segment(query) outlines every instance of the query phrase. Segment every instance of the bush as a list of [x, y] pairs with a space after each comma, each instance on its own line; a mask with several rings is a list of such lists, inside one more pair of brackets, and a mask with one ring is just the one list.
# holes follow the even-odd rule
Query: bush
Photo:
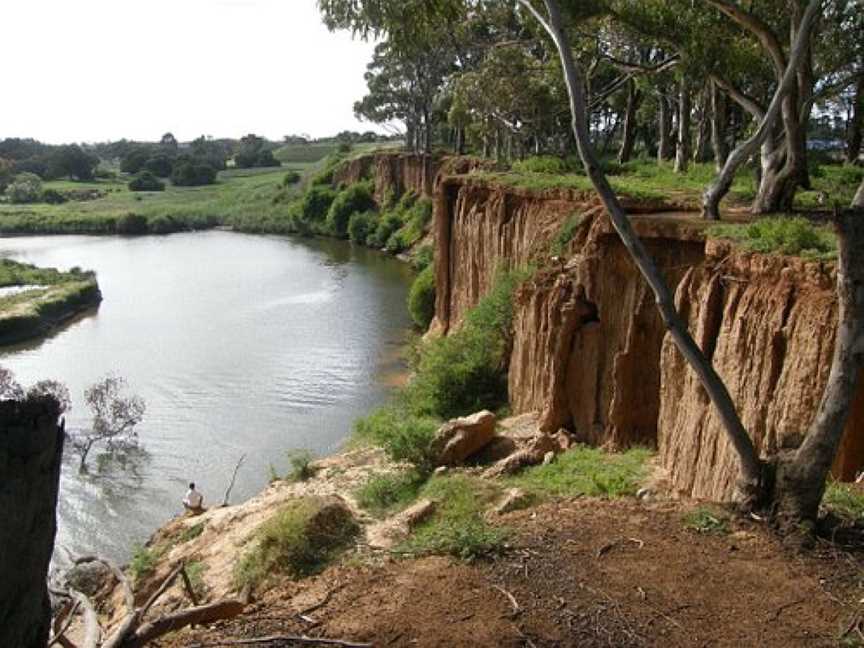
[[746, 225], [718, 225], [709, 229], [708, 234], [715, 237], [731, 239], [740, 243], [749, 250], [766, 253], [778, 252], [784, 254], [812, 257], [830, 257], [836, 253], [836, 240], [833, 234], [828, 228], [815, 225], [800, 217], [772, 217], [760, 219]]
[[435, 314], [435, 276], [433, 267], [429, 266], [418, 275], [413, 282], [409, 292], [408, 301], [408, 310], [416, 326], [423, 330], [427, 330]]
[[378, 224], [375, 230], [370, 236], [367, 241], [367, 245], [380, 249], [385, 247], [392, 236], [401, 227], [402, 223], [396, 214], [391, 212], [384, 215], [379, 219]]
[[147, 160], [142, 168], [156, 177], [167, 178], [172, 175], [173, 167], [173, 160], [166, 155], [160, 154]]
[[178, 223], [169, 215], [158, 215], [149, 220], [149, 228], [152, 233], [157, 234], [165, 234], [177, 231], [179, 227]]
[[581, 222], [581, 216], [574, 214], [569, 217], [562, 225], [559, 231], [553, 240], [550, 247], [550, 253], [554, 256], [559, 256], [563, 255], [568, 245], [572, 239]]
[[337, 194], [332, 188], [322, 185], [312, 185], [304, 195], [300, 203], [301, 218], [308, 223], [319, 223], [324, 221], [332, 204], [336, 198]]
[[146, 234], [148, 230], [147, 218], [142, 215], [133, 213], [127, 213], [119, 218], [116, 223], [115, 229], [118, 234], [129, 235], [135, 235]]
[[214, 184], [217, 176], [217, 171], [212, 167], [206, 164], [198, 164], [187, 161], [176, 163], [171, 176], [172, 183], [177, 186], [200, 186]]
[[416, 252], [411, 262], [414, 269], [420, 272], [432, 265], [434, 258], [433, 246], [429, 245], [425, 245], [416, 251]]
[[236, 586], [256, 585], [273, 573], [282, 572], [296, 578], [317, 572], [341, 549], [347, 546], [358, 531], [358, 527], [351, 517], [335, 507], [328, 509], [325, 501], [315, 497], [306, 497], [288, 503], [258, 528], [253, 548], [245, 554], [235, 569], [234, 577]]
[[314, 475], [315, 471], [312, 465], [314, 458], [313, 454], [307, 450], [296, 450], [288, 453], [288, 457], [290, 468], [286, 478], [289, 482], [299, 482], [306, 481]]
[[558, 157], [550, 156], [534, 156], [512, 163], [512, 170], [522, 173], [538, 173], [560, 175], [568, 172], [568, 166], [565, 160]]
[[43, 192], [41, 197], [42, 201], [48, 204], [62, 204], [67, 202], [67, 198], [63, 194], [56, 190], [52, 189], [47, 189], [43, 191]]
[[377, 225], [377, 217], [375, 213], [371, 212], [356, 213], [351, 216], [348, 226], [348, 235], [350, 240], [360, 244], [365, 244], [369, 236], [375, 229]]
[[382, 448], [391, 459], [398, 462], [407, 462], [412, 464], [422, 472], [427, 472], [431, 467], [432, 460], [431, 451], [431, 444], [440, 423], [437, 419], [427, 416], [417, 416], [406, 410], [403, 405], [390, 405], [376, 410], [364, 418], [359, 419], [355, 425], [355, 439], [368, 442]]
[[42, 181], [40, 177], [33, 173], [25, 172], [17, 175], [7, 187], [5, 193], [10, 202], [17, 204], [35, 203], [42, 197]]
[[425, 480], [425, 476], [416, 470], [410, 469], [396, 473], [372, 475], [357, 491], [356, 498], [361, 507], [369, 511], [374, 515], [382, 517], [407, 504], [415, 499]]
[[295, 171], [290, 171], [286, 173], [281, 182], [282, 188], [299, 183], [301, 179], [301, 174]]
[[150, 171], [143, 171], [134, 177], [128, 184], [129, 190], [134, 192], [141, 191], [164, 191], [166, 185]]
[[372, 194], [373, 189], [371, 183], [363, 182], [353, 184], [340, 192], [332, 202], [327, 215], [327, 227], [332, 234], [341, 237], [347, 236], [349, 221], [353, 214], [365, 212], [374, 208], [375, 204]]

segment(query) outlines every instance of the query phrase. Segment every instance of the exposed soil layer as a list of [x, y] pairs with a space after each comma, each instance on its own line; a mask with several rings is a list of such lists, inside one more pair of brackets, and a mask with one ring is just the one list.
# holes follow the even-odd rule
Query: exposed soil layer
[[264, 595], [243, 616], [209, 629], [186, 630], [158, 644], [170, 648], [274, 634], [297, 634], [371, 642], [376, 646], [550, 646], [608, 647], [833, 646], [860, 610], [860, 564], [856, 558], [824, 552], [803, 556], [787, 553], [759, 523], [736, 521], [728, 535], [701, 534], [684, 528], [681, 506], [670, 504], [645, 505], [632, 500], [612, 502], [585, 499], [557, 502], [503, 516], [502, 522], [514, 530], [510, 548], [496, 559], [471, 565], [438, 556], [399, 561], [384, 554], [354, 558], [310, 580], [283, 584]]

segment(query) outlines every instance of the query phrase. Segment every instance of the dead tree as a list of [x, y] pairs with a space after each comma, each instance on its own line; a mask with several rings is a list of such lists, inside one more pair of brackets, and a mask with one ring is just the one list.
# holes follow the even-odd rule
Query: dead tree
[[0, 528], [0, 645], [21, 648], [45, 648], [49, 636], [51, 610], [46, 581], [56, 533], [56, 509], [65, 432], [62, 422], [58, 425], [60, 405], [53, 397], [43, 396], [24, 400], [0, 402], [0, 508], [3, 518]]

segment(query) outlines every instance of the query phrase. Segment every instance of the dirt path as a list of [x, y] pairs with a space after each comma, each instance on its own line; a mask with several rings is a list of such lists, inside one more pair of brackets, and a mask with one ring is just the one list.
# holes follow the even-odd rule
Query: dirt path
[[856, 560], [816, 555], [798, 557], [788, 553], [757, 524], [737, 523], [727, 535], [700, 534], [683, 528], [681, 510], [672, 505], [646, 506], [632, 500], [611, 502], [583, 499], [549, 504], [505, 516], [502, 521], [515, 531], [509, 550], [495, 560], [470, 565], [439, 556], [406, 561], [389, 558], [355, 559], [301, 583], [288, 583], [267, 593], [242, 617], [210, 629], [185, 631], [160, 645], [175, 648], [223, 639], [290, 633], [372, 642], [376, 646], [453, 646], [617, 647], [644, 646], [742, 647], [836, 646], [843, 629], [860, 609], [860, 566]]

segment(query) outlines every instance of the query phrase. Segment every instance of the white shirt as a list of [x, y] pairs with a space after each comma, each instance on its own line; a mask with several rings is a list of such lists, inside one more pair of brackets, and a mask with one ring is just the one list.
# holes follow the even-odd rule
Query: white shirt
[[203, 500], [202, 494], [197, 491], [193, 489], [189, 489], [184, 498], [183, 502], [187, 507], [195, 509], [200, 508], [202, 504]]

